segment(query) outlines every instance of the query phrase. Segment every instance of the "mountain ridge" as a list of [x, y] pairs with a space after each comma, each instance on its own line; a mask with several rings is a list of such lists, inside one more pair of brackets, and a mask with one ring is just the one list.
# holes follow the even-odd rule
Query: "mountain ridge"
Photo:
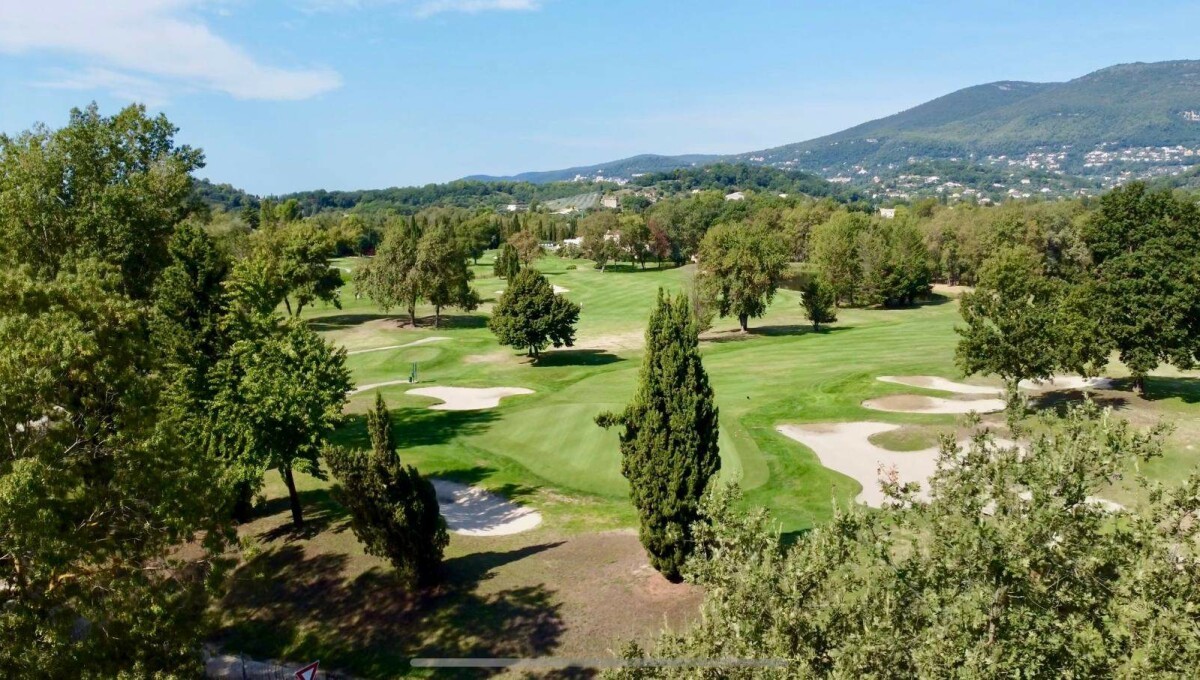
[[889, 116], [865, 122], [822, 137], [744, 153], [723, 155], [693, 154], [674, 156], [644, 154], [599, 164], [505, 176], [474, 175], [471, 179], [516, 179], [533, 182], [565, 181], [580, 177], [628, 180], [636, 175], [721, 162], [759, 164], [831, 175], [910, 162], [914, 159], [945, 160], [1026, 154], [1045, 149], [1063, 150], [1063, 165], [1075, 172], [1085, 167], [1085, 154], [1108, 145], [1116, 148], [1200, 145], [1200, 59], [1117, 64], [1062, 82], [997, 81], [963, 88]]

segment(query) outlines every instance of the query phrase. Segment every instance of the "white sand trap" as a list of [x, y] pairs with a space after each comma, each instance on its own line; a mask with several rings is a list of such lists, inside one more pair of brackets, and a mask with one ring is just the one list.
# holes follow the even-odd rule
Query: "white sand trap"
[[1077, 376], [1055, 376], [1050, 380], [1041, 382], [1029, 380], [1021, 380], [1018, 386], [1022, 389], [1043, 391], [1066, 390], [1099, 389], [1111, 389], [1115, 386], [1113, 379], [1104, 377], [1084, 378]]
[[920, 498], [928, 499], [928, 480], [936, 470], [939, 449], [935, 447], [916, 451], [896, 452], [881, 448], [867, 440], [871, 436], [900, 428], [900, 425], [876, 422], [844, 422], [804, 425], [781, 425], [775, 429], [782, 434], [812, 449], [822, 465], [856, 480], [864, 487], [855, 500], [876, 508], [881, 507], [886, 498], [880, 488], [879, 478], [894, 469], [898, 483], [917, 482], [921, 484]]
[[534, 394], [533, 390], [522, 388], [501, 387], [497, 388], [432, 387], [408, 390], [407, 394], [430, 397], [444, 402], [428, 407], [433, 410], [445, 410], [456, 411], [489, 409], [497, 407], [503, 397], [519, 395]]
[[[863, 490], [855, 500], [876, 508], [882, 507], [887, 498], [880, 488], [880, 477], [894, 475], [897, 483], [917, 482], [921, 487], [916, 497], [923, 500], [929, 500], [929, 480], [936, 471], [940, 448], [936, 447], [907, 452], [890, 451], [877, 446], [869, 441], [870, 436], [898, 429], [900, 425], [867, 421], [862, 422], [822, 423], [802, 425], [782, 425], [775, 428], [782, 434], [810, 448], [823, 466], [852, 478], [862, 484]], [[1117, 512], [1125, 509], [1122, 505], [1106, 499], [1089, 496], [1087, 502], [1097, 505], [1110, 512]], [[998, 438], [993, 442], [999, 447], [1017, 446], [1013, 441]], [[967, 447], [969, 442], [959, 441], [960, 446]], [[1031, 498], [1027, 491], [1021, 498]]]
[[552, 286], [554, 294], [560, 294], [570, 292], [570, 289], [556, 285]]
[[960, 394], [987, 395], [995, 395], [1003, 393], [1001, 388], [976, 385], [958, 382], [935, 376], [880, 376], [876, 379], [884, 382]]
[[518, 505], [486, 490], [445, 480], [433, 479], [432, 483], [436, 491], [441, 512], [450, 530], [459, 534], [473, 536], [504, 536], [531, 530], [542, 523], [542, 515], [535, 510]]
[[364, 349], [349, 351], [347, 355], [353, 355], [374, 352], [411, 347], [451, 339], [447, 337], [436, 336], [426, 338], [403, 344]]
[[1006, 402], [1000, 399], [984, 399], [962, 400], [916, 395], [890, 395], [863, 401], [862, 406], [869, 409], [888, 412], [934, 414], [964, 414], [972, 412], [989, 413], [1005, 410]]

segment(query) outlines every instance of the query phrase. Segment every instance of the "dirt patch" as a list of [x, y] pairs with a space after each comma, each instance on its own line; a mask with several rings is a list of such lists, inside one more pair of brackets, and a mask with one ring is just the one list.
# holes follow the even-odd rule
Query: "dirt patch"
[[951, 399], [914, 395], [890, 395], [863, 401], [862, 406], [869, 409], [890, 412], [936, 414], [965, 414], [973, 411], [979, 413], [990, 413], [1003, 410], [1006, 405], [1002, 399]]
[[987, 395], [995, 395], [1000, 394], [1004, 391], [1000, 388], [976, 385], [958, 382], [935, 376], [879, 376], [877, 380], [884, 382], [960, 394]]
[[591, 349], [614, 352], [618, 350], [629, 349], [639, 349], [644, 346], [644, 330], [636, 330], [627, 332], [579, 338], [574, 344], [573, 349]]
[[932, 285], [932, 293], [952, 298], [957, 298], [966, 293], [974, 292], [974, 286], [953, 285], [941, 284], [936, 283]]
[[[444, 403], [431, 405], [429, 409], [434, 410], [460, 411], [489, 409], [499, 406], [502, 398], [510, 396], [533, 394], [533, 390], [510, 387], [482, 388], [448, 387], [426, 387], [409, 390], [405, 393], [412, 395], [429, 397], [440, 400]], [[359, 388], [358, 392], [368, 388]]]
[[432, 483], [436, 490], [440, 509], [449, 529], [456, 533], [472, 536], [502, 536], [525, 532], [535, 528], [543, 522], [541, 514], [531, 508], [519, 505], [479, 487], [473, 487], [445, 480], [433, 479]]
[[501, 351], [487, 354], [483, 354], [467, 355], [461, 358], [463, 363], [472, 364], [491, 364], [508, 363], [513, 357], [513, 353]]

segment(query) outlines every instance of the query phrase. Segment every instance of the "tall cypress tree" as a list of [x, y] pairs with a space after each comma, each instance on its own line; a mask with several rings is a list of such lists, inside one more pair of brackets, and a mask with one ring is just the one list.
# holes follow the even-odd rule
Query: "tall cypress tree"
[[621, 414], [605, 413], [596, 418], [601, 427], [621, 426], [622, 473], [630, 481], [631, 497], [641, 520], [640, 536], [654, 567], [672, 582], [680, 582], [683, 563], [693, 551], [692, 526], [700, 517], [700, 501], [709, 481], [721, 467], [718, 452], [718, 410], [699, 352], [698, 325], [687, 297], [670, 298], [661, 289], [646, 332], [646, 349], [634, 398]]
[[350, 512], [352, 529], [368, 554], [389, 559], [401, 576], [416, 584], [427, 584], [436, 580], [448, 536], [445, 523], [441, 516], [434, 486], [413, 467], [403, 465], [395, 449], [388, 409], [381, 395], [377, 394], [374, 409], [368, 413], [367, 422], [372, 445], [371, 453], [336, 449], [329, 451], [326, 457], [330, 467], [340, 482], [337, 499]]

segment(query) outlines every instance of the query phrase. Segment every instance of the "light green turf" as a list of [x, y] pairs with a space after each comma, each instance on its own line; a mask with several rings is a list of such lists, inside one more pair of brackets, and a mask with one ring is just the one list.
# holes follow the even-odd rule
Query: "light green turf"
[[[519, 495], [543, 488], [575, 501], [544, 506], [549, 520], [566, 529], [631, 524], [626, 483], [620, 474], [616, 432], [599, 429], [592, 421], [599, 412], [621, 408], [633, 392], [640, 360], [640, 334], [659, 287], [685, 291], [693, 267], [639, 270], [620, 266], [601, 273], [588, 262], [545, 257], [536, 266], [582, 307], [577, 344], [584, 349], [548, 353], [539, 364], [530, 364], [521, 353], [498, 345], [486, 327], [486, 316], [504, 281], [491, 276], [491, 252], [474, 268], [484, 305], [474, 314], [448, 313], [443, 329], [432, 329], [432, 309], [420, 309], [421, 328], [397, 328], [398, 309], [387, 315], [345, 287], [342, 310], [321, 306], [305, 313], [328, 339], [354, 349], [399, 345], [436, 335], [450, 338], [436, 343], [349, 356], [348, 364], [358, 385], [407, 378], [412, 363], [418, 361], [421, 385], [529, 387], [535, 394], [504, 399], [499, 409], [470, 413], [429, 411], [430, 399], [406, 395], [409, 384], [381, 388], [393, 411], [403, 457], [429, 474], [454, 476]], [[802, 320], [797, 293], [781, 290], [764, 319], [753, 320], [751, 334], [736, 333], [733, 322], [720, 319], [701, 347], [720, 408], [722, 478], [740, 481], [749, 503], [768, 507], [786, 530], [802, 529], [829, 517], [835, 504], [844, 503], [860, 490], [857, 482], [821, 467], [809, 450], [775, 432], [777, 424], [791, 422], [870, 420], [953, 428], [953, 416], [890, 414], [861, 408], [863, 399], [915, 390], [874, 380], [878, 375], [959, 375], [953, 363], [958, 303], [944, 298], [916, 308], [901, 310], [839, 310], [839, 320], [823, 333], [811, 333]], [[1187, 441], [1173, 441], [1170, 459], [1154, 468], [1164, 477], [1173, 477], [1194, 466], [1200, 453], [1186, 448]], [[1194, 395], [1185, 393], [1154, 403], [1173, 417], [1197, 413]], [[339, 435], [342, 441], [365, 444], [362, 417], [355, 415]], [[364, 393], [352, 398], [348, 412], [361, 415], [374, 395]], [[356, 260], [341, 260], [337, 265], [354, 269]]]

